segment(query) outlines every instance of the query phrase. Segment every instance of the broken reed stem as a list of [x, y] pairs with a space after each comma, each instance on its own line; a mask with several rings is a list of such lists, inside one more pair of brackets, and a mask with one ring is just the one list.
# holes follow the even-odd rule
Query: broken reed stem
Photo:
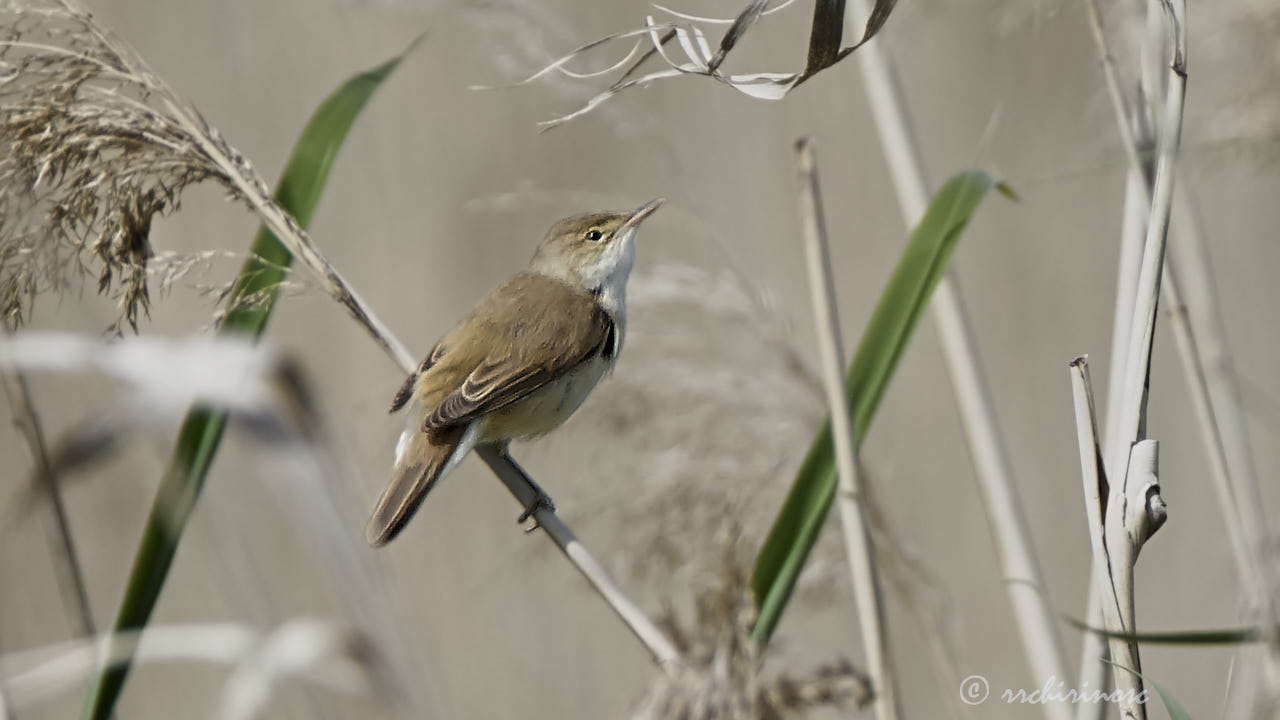
[[816, 330], [831, 421], [831, 431], [836, 458], [838, 489], [837, 500], [865, 654], [873, 687], [876, 716], [881, 720], [892, 720], [901, 717], [896, 680], [891, 661], [887, 627], [867, 510], [861, 488], [862, 481], [844, 379], [845, 368], [828, 243], [812, 141], [805, 137], [795, 144], [799, 208]]
[[[948, 269], [933, 292], [932, 308], [976, 476], [995, 541], [1003, 578], [1033, 676], [1039, 682], [1068, 677], [1066, 654], [1058, 632], [1056, 611], [1049, 604], [1044, 582], [988, 387], [982, 372], [977, 347], [957, 284], [954, 269]], [[912, 125], [891, 58], [878, 37], [871, 39], [856, 53], [882, 146], [907, 227], [913, 228], [922, 216], [930, 195]], [[1046, 703], [1042, 708], [1047, 717], [1062, 720], [1072, 717], [1070, 707], [1062, 703]], [[868, 0], [853, 0], [849, 21], [857, 24], [869, 15]]]
[[1134, 571], [1137, 557], [1144, 544], [1165, 521], [1166, 513], [1158, 482], [1158, 442], [1145, 439], [1133, 445], [1129, 464], [1120, 483], [1110, 484], [1098, 440], [1095, 406], [1086, 357], [1082, 355], [1071, 362], [1070, 367], [1086, 513], [1095, 569], [1099, 573], [1095, 584], [1103, 589], [1100, 594], [1104, 626], [1109, 632], [1122, 634], [1107, 639], [1115, 666], [1113, 674], [1118, 694], [1117, 705], [1124, 720], [1146, 720], [1145, 699], [1137, 641], [1122, 635], [1135, 632]]
[[[1215, 392], [1211, 391], [1209, 377], [1183, 295], [1179, 267], [1185, 268], [1198, 277], [1197, 296], [1206, 313], [1220, 317], [1216, 295], [1207, 285], [1207, 251], [1192, 222], [1188, 194], [1173, 187], [1167, 214], [1177, 212], [1181, 220], [1179, 231], [1198, 256], [1192, 261], [1176, 267], [1171, 259], [1165, 263], [1161, 288], [1170, 307], [1169, 312], [1209, 461], [1212, 475], [1240, 576], [1246, 581], [1258, 572], [1252, 559], [1262, 540], [1263, 522], [1256, 481], [1251, 470], [1247, 439], [1242, 437], [1244, 429], [1236, 423], [1236, 474], [1230, 470], [1226, 441], [1215, 410], [1224, 406], [1229, 415], [1240, 416], [1234, 383], [1229, 380]], [[1126, 154], [1132, 168], [1144, 169], [1140, 147], [1151, 144], [1150, 129], [1134, 131], [1126, 119], [1131, 113], [1124, 97], [1120, 92], [1116, 69], [1112, 63], [1096, 0], [1089, 0], [1088, 5], [1094, 39], [1104, 60], [1103, 67]], [[1149, 205], [1154, 200], [1146, 172], [1139, 172], [1142, 181], [1136, 190]], [[1217, 328], [1216, 352], [1219, 357], [1227, 357], [1218, 322], [1198, 323], [1203, 329]], [[1151, 72], [1144, 65], [1144, 76]], [[1172, 92], [1175, 83], [1167, 84]]]
[[[1145, 439], [1150, 359], [1158, 301], [1162, 286], [1174, 308], [1173, 323], [1198, 410], [1201, 402], [1208, 402], [1203, 370], [1182, 305], [1176, 277], [1164, 264], [1173, 195], [1173, 174], [1180, 143], [1186, 76], [1186, 41], [1184, 0], [1154, 0], [1148, 7], [1148, 25], [1166, 14], [1172, 43], [1168, 82], [1162, 84], [1144, 61], [1143, 68], [1145, 94], [1138, 102], [1155, 103], [1157, 84], [1165, 85], [1164, 109], [1155, 168], [1154, 188], [1148, 184], [1148, 165], [1142, 160], [1131, 117], [1142, 123], [1145, 114], [1132, 112], [1126, 103], [1102, 25], [1101, 14], [1096, 0], [1087, 0], [1090, 24], [1130, 169], [1126, 208], [1138, 199], [1150, 207], [1136, 286], [1129, 296], [1126, 273], [1132, 272], [1127, 239], [1132, 226], [1131, 218], [1126, 217], [1114, 336], [1113, 359], [1124, 368], [1113, 368], [1108, 417], [1106, 468], [1125, 486], [1136, 443]], [[1095, 553], [1092, 591], [1089, 599], [1088, 622], [1107, 615], [1108, 603], [1099, 553]], [[1100, 655], [1098, 638], [1086, 637], [1082, 656], [1081, 683], [1100, 679], [1106, 671], [1096, 659]], [[1222, 447], [1210, 412], [1200, 414], [1212, 467], [1225, 469], [1225, 460], [1219, 457]], [[1164, 32], [1148, 33], [1144, 51], [1144, 60], [1163, 47]], [[1079, 707], [1079, 718], [1100, 717], [1102, 708]], [[1230, 481], [1221, 476], [1220, 482], [1225, 489]], [[1116, 673], [1118, 683], [1128, 675]], [[1228, 517], [1229, 532], [1234, 521]]]
[[54, 476], [41, 423], [31, 398], [26, 376], [19, 370], [0, 371], [15, 424], [21, 431], [32, 457], [34, 494], [41, 506], [47, 503], [46, 535], [65, 609], [74, 634], [83, 637], [93, 637], [95, 630], [87, 588], [77, 553], [58, 478]]

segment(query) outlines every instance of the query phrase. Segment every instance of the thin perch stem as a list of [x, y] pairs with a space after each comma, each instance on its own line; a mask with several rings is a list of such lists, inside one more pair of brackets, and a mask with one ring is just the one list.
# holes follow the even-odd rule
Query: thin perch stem
[[[639, 640], [648, 648], [653, 659], [666, 673], [672, 674], [683, 661], [674, 645], [625, 594], [553, 510], [539, 505], [532, 515], [540, 527], [612, 608]], [[477, 447], [476, 452], [524, 507], [531, 507], [539, 496], [531, 479], [511, 457], [491, 445]]]
[[881, 720], [892, 720], [901, 716], [895, 677], [890, 659], [887, 626], [883, 608], [881, 587], [875, 562], [867, 511], [863, 498], [854, 433], [844, 382], [844, 363], [827, 237], [812, 142], [805, 137], [796, 143], [796, 158], [799, 189], [799, 207], [817, 336], [822, 364], [823, 376], [832, 422], [831, 428], [836, 458], [838, 485], [837, 500], [866, 657], [874, 690], [877, 716]]

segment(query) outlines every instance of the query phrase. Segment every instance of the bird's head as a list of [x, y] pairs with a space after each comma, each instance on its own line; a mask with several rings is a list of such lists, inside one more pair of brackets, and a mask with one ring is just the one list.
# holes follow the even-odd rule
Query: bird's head
[[664, 198], [658, 198], [634, 210], [602, 212], [574, 216], [561, 220], [552, 226], [536, 251], [529, 269], [595, 293], [621, 292], [634, 262], [634, 240], [640, 223], [662, 205]]

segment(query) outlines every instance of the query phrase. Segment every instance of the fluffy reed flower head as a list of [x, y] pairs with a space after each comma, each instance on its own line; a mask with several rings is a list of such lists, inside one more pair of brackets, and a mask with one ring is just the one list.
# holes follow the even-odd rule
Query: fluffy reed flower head
[[204, 150], [209, 142], [220, 143], [215, 132], [184, 104], [123, 44], [99, 25], [89, 13], [68, 2], [38, 3], [0, 8], [0, 315], [10, 327], [21, 323], [38, 294], [65, 289], [72, 280], [96, 273], [98, 291], [119, 299], [121, 319], [133, 327], [148, 307], [147, 263], [152, 254], [148, 235], [154, 218], [177, 209], [182, 190], [191, 183], [215, 178], [234, 193], [228, 174]]
[[703, 587], [696, 593], [693, 617], [686, 627], [669, 611], [663, 623], [668, 634], [677, 645], [687, 665], [670, 675], [660, 673], [632, 714], [632, 720], [656, 720], [660, 718], [679, 718], [683, 720], [775, 720], [820, 707], [839, 707], [850, 701], [862, 708], [873, 699], [869, 679], [846, 660], [829, 663], [804, 676], [781, 674], [769, 679], [761, 675], [762, 664], [753, 647], [751, 629], [755, 616], [747, 582], [747, 558], [736, 530], [721, 534], [722, 551], [719, 568], [703, 577]]

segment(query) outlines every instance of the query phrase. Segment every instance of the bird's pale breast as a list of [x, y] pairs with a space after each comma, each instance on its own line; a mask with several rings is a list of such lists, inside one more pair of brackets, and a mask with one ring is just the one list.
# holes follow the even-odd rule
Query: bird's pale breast
[[485, 417], [481, 437], [483, 442], [494, 442], [508, 439], [533, 437], [547, 433], [559, 426], [578, 408], [613, 363], [613, 359], [606, 359], [597, 355], [523, 399]]

